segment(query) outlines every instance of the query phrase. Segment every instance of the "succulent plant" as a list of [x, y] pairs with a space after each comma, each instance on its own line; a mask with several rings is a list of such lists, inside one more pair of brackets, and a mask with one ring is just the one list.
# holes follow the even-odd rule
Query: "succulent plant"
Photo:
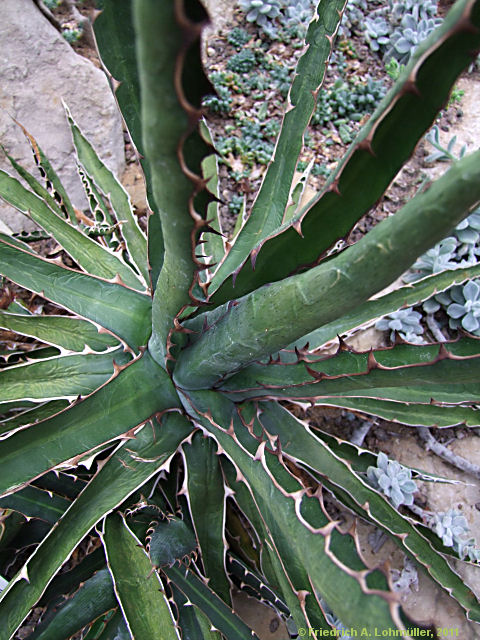
[[342, 79], [337, 80], [331, 89], [320, 92], [312, 119], [312, 124], [324, 125], [330, 122], [337, 124], [339, 120], [344, 119], [351, 121], [360, 121], [365, 114], [372, 113], [378, 103], [385, 94], [385, 88], [383, 82], [374, 80], [368, 76], [365, 82], [352, 80], [347, 82]]
[[404, 340], [410, 343], [421, 344], [425, 342], [421, 336], [424, 330], [420, 322], [422, 317], [421, 313], [415, 311], [411, 308], [405, 308], [392, 313], [379, 320], [375, 325], [377, 329], [384, 331], [390, 330], [390, 339], [394, 342], [396, 333]]
[[390, 36], [393, 30], [387, 19], [382, 16], [374, 16], [372, 17], [368, 16], [365, 21], [365, 38], [371, 49], [376, 52], [380, 50], [383, 47], [387, 46], [390, 40]]
[[249, 22], [254, 22], [259, 26], [264, 28], [268, 26], [268, 23], [280, 15], [281, 5], [280, 0], [239, 0], [240, 7], [246, 14], [246, 20]]
[[70, 44], [77, 42], [81, 38], [83, 34], [83, 28], [67, 28], [62, 30], [62, 35], [65, 40]]
[[[333, 499], [381, 529], [475, 621], [480, 623], [480, 602], [418, 525], [394, 506], [411, 499], [413, 484], [408, 471], [383, 458], [370, 474], [389, 493], [391, 500], [366, 482], [366, 467], [375, 465], [376, 457], [299, 419], [290, 409], [292, 400], [338, 407], [417, 425], [477, 427], [480, 348], [469, 336], [444, 345], [401, 345], [357, 353], [342, 341], [334, 355], [324, 345], [404, 306], [414, 307], [438, 292], [480, 276], [478, 266], [441, 272], [378, 297], [409, 265], [454, 228], [480, 200], [480, 152], [464, 157], [436, 182], [341, 253], [333, 251], [385, 191], [447, 99], [454, 81], [480, 46], [480, 1], [459, 0], [431, 40], [420, 46], [404, 73], [365, 125], [321, 191], [309, 203], [300, 206], [294, 174], [345, 2], [337, 0], [318, 3], [319, 20], [310, 23], [274, 154], [257, 195], [233, 242], [226, 243], [219, 218], [217, 160], [200, 105], [210, 86], [202, 73], [199, 38], [206, 13], [198, 2], [135, 0], [119, 13], [117, 0], [100, 0], [102, 12], [93, 25], [100, 52], [117, 84], [117, 99], [142, 162], [151, 212], [142, 230], [124, 190], [68, 115], [89, 208], [83, 213], [74, 208], [55, 171], [32, 136], [28, 134], [42, 178], [38, 180], [9, 158], [20, 179], [0, 170], [1, 197], [35, 221], [63, 250], [54, 260], [40, 256], [33, 245], [6, 233], [0, 234], [0, 270], [4, 277], [31, 291], [26, 308], [13, 299], [13, 285], [3, 290], [0, 324], [8, 341], [0, 357], [0, 469], [0, 574], [8, 583], [0, 598], [0, 640], [13, 637], [31, 610], [40, 606], [46, 613], [31, 638], [63, 640], [78, 632], [99, 639], [134, 637], [138, 640], [192, 638], [206, 640], [256, 638], [232, 604], [232, 584], [268, 603], [295, 628], [332, 630], [321, 601], [344, 626], [384, 635], [403, 629], [405, 619], [382, 571], [363, 564], [354, 527], [346, 534], [325, 502]], [[88, 235], [85, 227], [101, 226], [106, 235]], [[252, 141], [263, 133], [249, 126]]]
[[284, 11], [281, 18], [281, 22], [286, 28], [298, 25], [302, 25], [306, 27], [313, 16], [315, 4], [312, 0], [288, 0], [285, 4]]
[[210, 110], [213, 113], [229, 113], [231, 110], [232, 101], [233, 101], [231, 93], [227, 87], [219, 85], [213, 85], [216, 91], [216, 95], [209, 95], [204, 98], [203, 102], [203, 106]]
[[461, 257], [467, 255], [469, 261], [476, 261], [476, 256], [480, 255], [480, 209], [478, 209], [470, 215], [455, 227], [454, 232], [453, 232], [458, 241], [458, 245], [456, 249], [457, 255]]
[[454, 509], [450, 509], [446, 512], [442, 512], [433, 514], [431, 522], [432, 528], [446, 547], [451, 547], [461, 542], [463, 538], [469, 531], [469, 526], [465, 517], [458, 511]]
[[228, 34], [227, 39], [228, 43], [235, 47], [237, 49], [241, 49], [251, 38], [251, 36], [246, 30], [239, 27], [234, 27]]
[[425, 158], [425, 163], [430, 163], [438, 161], [445, 161], [450, 162], [450, 161], [462, 158], [465, 154], [466, 150], [466, 145], [463, 145], [457, 153], [453, 153], [454, 148], [458, 138], [455, 135], [451, 137], [446, 147], [443, 146], [439, 138], [440, 134], [438, 125], [434, 125], [430, 131], [426, 134], [425, 138], [436, 150], [426, 157]]
[[255, 53], [250, 49], [246, 48], [241, 51], [237, 54], [233, 55], [228, 61], [226, 66], [228, 70], [238, 73], [247, 73], [253, 69], [256, 65], [256, 60]]
[[449, 292], [450, 296], [453, 301], [446, 309], [447, 313], [450, 318], [449, 324], [453, 328], [457, 328], [461, 327], [467, 331], [476, 335], [480, 335], [480, 280], [473, 280], [468, 282], [462, 287], [457, 286], [452, 288]]
[[364, 35], [367, 42], [372, 50], [381, 52], [383, 58], [388, 61], [393, 57], [402, 63], [407, 62], [419, 44], [437, 27], [441, 24], [441, 18], [434, 17], [437, 10], [436, 3], [430, 1], [406, 0], [390, 0], [388, 6], [373, 10], [366, 18]]
[[350, 0], [347, 4], [339, 30], [339, 35], [345, 38], [351, 37], [351, 35], [359, 33], [363, 30], [368, 10], [368, 5], [366, 0]]
[[401, 505], [411, 505], [414, 501], [413, 495], [418, 489], [414, 480], [412, 480], [412, 470], [393, 460], [389, 460], [385, 453], [379, 452], [376, 467], [370, 466], [367, 470], [367, 477], [374, 487], [379, 488], [386, 496], [390, 498], [396, 509]]
[[415, 261], [411, 268], [412, 272], [403, 277], [405, 282], [410, 282], [431, 274], [438, 273], [447, 269], [455, 269], [459, 266], [455, 259], [455, 250], [457, 246], [457, 241], [455, 237], [451, 236], [442, 240]]
[[407, 14], [412, 14], [417, 20], [426, 19], [436, 16], [437, 10], [437, 2], [430, 0], [388, 0], [388, 10], [386, 7], [385, 11], [388, 11], [391, 16], [392, 21], [399, 22]]
[[385, 59], [387, 60], [391, 57], [396, 57], [400, 63], [404, 63], [409, 60], [412, 54], [420, 43], [438, 26], [440, 20], [431, 18], [418, 20], [415, 14], [407, 14], [403, 16], [400, 27], [396, 29], [392, 34], [385, 53]]

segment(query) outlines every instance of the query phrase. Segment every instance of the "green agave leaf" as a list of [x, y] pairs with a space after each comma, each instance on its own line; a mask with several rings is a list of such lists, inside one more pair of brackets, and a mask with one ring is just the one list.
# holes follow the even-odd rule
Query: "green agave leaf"
[[[114, 80], [119, 83], [115, 91], [115, 96], [134, 144], [139, 154], [146, 181], [148, 201], [151, 208], [156, 211], [151, 184], [151, 171], [144, 152], [142, 136], [140, 86], [137, 65], [137, 57], [133, 19], [132, 0], [124, 0], [120, 4], [114, 0], [99, 0], [96, 7], [102, 11], [96, 19], [93, 26], [98, 50], [102, 61]], [[163, 253], [163, 241], [160, 235], [155, 246], [159, 254]]]
[[290, 615], [289, 609], [285, 604], [271, 588], [265, 584], [264, 579], [250, 567], [230, 553], [227, 559], [229, 570], [237, 579], [239, 584], [241, 585], [241, 589], [250, 595], [252, 595], [261, 601], [270, 605], [277, 611], [282, 613], [286, 616]]
[[113, 78], [120, 83], [115, 92], [115, 96], [137, 150], [143, 155], [141, 114], [140, 89], [137, 67], [137, 58], [135, 46], [135, 37], [132, 14], [132, 0], [123, 0], [120, 4], [114, 0], [98, 0], [97, 7], [101, 12], [94, 21], [94, 30], [98, 49], [103, 63]]
[[[472, 61], [472, 56], [480, 47], [480, 14], [478, 2], [463, 0], [456, 3], [438, 29], [419, 45], [398, 81], [365, 125], [323, 190], [291, 221], [257, 244], [251, 253], [253, 260], [246, 263], [232, 275], [228, 279], [210, 302], [216, 305], [243, 295], [263, 285], [286, 277], [302, 266], [315, 264], [336, 241], [344, 237], [359, 219], [379, 199], [404, 163], [412, 153], [418, 141], [431, 125], [448, 98], [456, 78]], [[220, 285], [219, 270], [215, 284]]]
[[2, 477], [0, 483], [0, 493], [11, 492], [43, 473], [115, 439], [130, 431], [157, 412], [178, 406], [178, 400], [168, 375], [146, 354], [128, 365], [108, 383], [86, 398], [58, 414], [39, 423], [30, 428], [18, 431], [0, 443], [0, 464], [2, 468]]
[[47, 609], [47, 619], [39, 624], [30, 636], [31, 640], [63, 640], [69, 637], [109, 610], [115, 608], [117, 604], [110, 574], [106, 568], [98, 571], [95, 575], [84, 582], [73, 596], [55, 608], [50, 617]]
[[[29, 186], [32, 192], [38, 196], [43, 202], [47, 206], [63, 220], [67, 217], [65, 212], [52, 194], [30, 173], [19, 164], [12, 156], [5, 152], [5, 155], [13, 168], [26, 182]], [[22, 190], [17, 188], [16, 190], [17, 198], [21, 203], [22, 200]], [[30, 216], [30, 211], [21, 209], [23, 213]], [[33, 157], [37, 159], [35, 152]]]
[[236, 273], [257, 244], [279, 228], [285, 220], [285, 216], [291, 194], [291, 187], [299, 156], [303, 147], [305, 131], [315, 109], [316, 98], [324, 79], [327, 62], [331, 54], [334, 40], [340, 24], [345, 4], [345, 0], [334, 0], [330, 2], [318, 2], [315, 18], [311, 22], [307, 33], [305, 51], [299, 61], [291, 88], [273, 158], [268, 168], [250, 214], [224, 261], [219, 267], [210, 284], [210, 293], [214, 292], [228, 276], [234, 273], [230, 287], [235, 285]]
[[[102, 635], [108, 623], [118, 610], [112, 610], [107, 612], [94, 621], [91, 625], [84, 628], [82, 632], [82, 640], [98, 640]], [[129, 635], [127, 630], [127, 639]]]
[[108, 197], [111, 203], [114, 215], [121, 224], [121, 230], [131, 259], [139, 271], [145, 283], [149, 283], [149, 277], [147, 259], [147, 246], [146, 239], [138, 224], [133, 212], [131, 203], [128, 194], [121, 184], [113, 174], [99, 158], [92, 146], [83, 135], [67, 108], [67, 116], [70, 126], [79, 162], [86, 172], [93, 180], [94, 184]]
[[[356, 473], [365, 474], [369, 466], [377, 466], [378, 454], [331, 435], [312, 424], [310, 427], [313, 433], [321, 439], [337, 457], [349, 464]], [[456, 485], [457, 481], [436, 474], [428, 473], [413, 467], [409, 467], [412, 471], [412, 477], [423, 481], [432, 482], [438, 482]]]
[[[4, 514], [5, 518], [5, 539], [2, 538], [2, 543], [0, 547], [0, 563], [5, 576], [12, 568], [12, 557], [22, 553], [24, 559], [29, 557], [32, 553], [37, 544], [45, 537], [52, 528], [50, 524], [42, 520], [36, 519], [27, 520], [17, 512], [8, 511]], [[13, 516], [18, 516], [18, 520]]]
[[216, 453], [216, 445], [211, 438], [206, 438], [199, 432], [193, 436], [190, 444], [185, 444], [183, 448], [186, 470], [186, 493], [192, 518], [200, 549], [205, 575], [209, 577], [209, 586], [230, 605], [230, 585], [226, 573], [225, 565], [226, 543], [224, 536], [225, 520], [225, 491], [223, 478]]
[[212, 387], [224, 374], [229, 374], [255, 360], [265, 358], [316, 328], [334, 320], [364, 302], [391, 283], [409, 267], [416, 256], [421, 254], [448, 232], [452, 225], [467, 215], [469, 208], [480, 199], [480, 151], [457, 163], [428, 189], [411, 200], [394, 216], [385, 219], [355, 244], [330, 260], [314, 268], [253, 292], [234, 302], [202, 315], [206, 327], [193, 344], [178, 355], [175, 378], [180, 387], [188, 388]]
[[321, 438], [316, 436], [285, 409], [276, 403], [261, 403], [259, 419], [267, 435], [278, 436], [278, 443], [282, 452], [294, 460], [305, 464], [322, 477], [326, 478], [335, 492], [335, 485], [348, 494], [356, 502], [358, 512], [381, 528], [393, 535], [392, 539], [413, 557], [433, 579], [464, 607], [470, 620], [480, 621], [480, 604], [461, 578], [450, 566], [442, 555], [436, 553], [422, 534], [388, 502], [384, 496], [370, 487], [364, 479], [354, 472], [350, 465], [335, 454]]
[[[65, 400], [53, 400], [26, 410], [0, 422], [0, 436], [19, 427], [22, 427], [45, 419], [69, 406], [69, 402]], [[11, 403], [2, 405], [2, 410]]]
[[152, 523], [152, 528], [148, 531], [147, 548], [148, 556], [153, 567], [160, 568], [174, 563], [192, 555], [195, 551], [197, 547], [197, 541], [194, 533], [184, 521], [173, 516], [162, 521]]
[[395, 394], [397, 388], [403, 388], [404, 401], [408, 401], [410, 390], [419, 389], [417, 396], [411, 398], [411, 402], [418, 401], [419, 394], [427, 404], [433, 397], [439, 401], [435, 390], [437, 386], [441, 392], [445, 385], [445, 380], [451, 380], [451, 395], [460, 401], [458, 393], [472, 391], [475, 395], [467, 397], [469, 401], [474, 401], [478, 395], [478, 380], [480, 376], [480, 340], [466, 338], [452, 343], [445, 343], [441, 346], [435, 345], [411, 345], [405, 344], [366, 353], [356, 353], [346, 350], [340, 350], [334, 355], [316, 361], [302, 360], [294, 364], [254, 364], [229, 379], [222, 386], [222, 391], [234, 393], [236, 399], [259, 396], [291, 397], [302, 398], [366, 395], [376, 398], [382, 398], [382, 389], [392, 387]]
[[87, 348], [93, 351], [100, 352], [118, 346], [118, 341], [112, 336], [106, 333], [99, 333], [98, 327], [89, 322], [79, 318], [49, 315], [47, 316], [16, 314], [0, 310], [0, 327], [35, 338], [43, 342], [60, 347], [70, 351], [82, 352]]
[[[206, 187], [208, 191], [215, 199], [209, 203], [207, 210], [207, 218], [209, 226], [217, 233], [209, 232], [204, 233], [202, 237], [203, 242], [202, 247], [203, 256], [210, 256], [212, 267], [221, 261], [224, 256], [225, 252], [224, 238], [222, 236], [222, 225], [220, 217], [219, 199], [220, 195], [219, 187], [218, 164], [218, 159], [216, 154], [212, 154], [203, 158], [202, 165], [202, 174], [204, 179], [208, 181]], [[200, 121], [200, 132], [205, 141], [213, 147], [213, 139], [207, 123], [204, 119]]]
[[141, 640], [149, 640], [157, 635], [160, 629], [164, 640], [176, 640], [180, 638], [173, 615], [167, 600], [162, 582], [156, 572], [152, 573], [152, 569], [150, 561], [140, 542], [127, 526], [123, 518], [117, 514], [112, 514], [104, 521], [104, 530], [101, 535], [107, 557], [108, 566], [114, 583], [116, 594], [128, 628], [132, 637]]
[[[112, 280], [119, 276], [124, 284], [133, 288], [143, 290], [144, 288], [130, 268], [115, 255], [87, 236], [77, 228], [58, 215], [40, 198], [23, 186], [19, 181], [0, 169], [0, 194], [3, 199], [20, 211], [26, 214], [56, 240], [67, 252], [86, 272], [108, 280]], [[15, 168], [32, 187], [36, 180], [16, 163]], [[43, 196], [48, 195], [44, 193], [42, 188], [39, 184], [37, 190], [41, 191]]]
[[307, 568], [302, 565], [297, 555], [290, 552], [283, 556], [284, 547], [272, 544], [270, 531], [261, 511], [261, 506], [251, 493], [250, 485], [243, 481], [241, 476], [231, 463], [227, 465], [222, 460], [222, 466], [230, 488], [234, 495], [234, 499], [238, 507], [252, 525], [260, 539], [260, 567], [267, 580], [268, 586], [280, 593], [288, 608], [290, 614], [299, 627], [305, 626], [321, 630], [330, 630], [330, 626], [326, 620], [322, 609], [315, 597], [307, 597], [302, 600], [298, 598], [298, 593], [310, 594], [312, 586]]
[[300, 174], [299, 178], [291, 192], [290, 202], [285, 212], [284, 221], [285, 222], [292, 219], [298, 211], [301, 201], [304, 196], [307, 185], [313, 166], [314, 161], [312, 159], [306, 169]]
[[137, 66], [137, 57], [133, 19], [132, 0], [125, 0], [120, 4], [114, 0], [100, 0], [96, 6], [103, 11], [94, 22], [94, 30], [100, 57], [115, 80], [121, 84], [116, 88], [115, 95], [135, 146], [141, 157], [140, 161], [142, 166], [145, 178], [149, 205], [155, 213], [149, 216], [147, 244], [151, 284], [155, 288], [163, 262], [164, 246], [162, 229], [157, 207], [154, 200], [150, 164], [145, 156], [142, 137], [140, 91], [140, 85]]
[[[110, 213], [106, 203], [106, 199], [102, 195], [95, 185], [92, 178], [78, 165], [78, 170], [89, 206], [90, 212], [96, 224], [102, 224], [112, 227], [116, 226], [115, 221]], [[109, 242], [107, 246], [112, 246]]]
[[179, 445], [191, 433], [191, 424], [178, 413], [166, 414], [161, 423], [156, 420], [147, 425], [110, 457], [67, 511], [59, 522], [37, 548], [21, 571], [9, 584], [0, 597], [0, 617], [4, 623], [0, 630], [0, 640], [8, 640], [40, 598], [51, 580], [87, 533], [107, 514], [117, 507], [158, 472], [169, 460]]
[[258, 638], [251, 629], [236, 616], [232, 609], [207, 586], [200, 578], [185, 566], [175, 566], [165, 567], [161, 570], [167, 577], [184, 595], [186, 599], [205, 614], [214, 628], [224, 635], [229, 640], [246, 640], [250, 638], [258, 640]]
[[20, 123], [17, 123], [30, 143], [37, 168], [47, 184], [50, 185], [54, 194], [54, 201], [56, 202], [61, 214], [69, 219], [72, 224], [77, 224], [77, 221], [74, 208], [57, 174], [35, 139]]
[[151, 300], [146, 296], [118, 284], [112, 283], [60, 266], [22, 250], [0, 237], [0, 269], [4, 276], [21, 286], [31, 290], [75, 313], [104, 327], [129, 344], [138, 346], [145, 345], [151, 330]]
[[8, 243], [12, 245], [17, 248], [27, 252], [33, 255], [38, 255], [26, 242], [23, 242], [14, 236], [3, 233], [0, 233], [0, 240]]
[[[254, 438], [239, 420], [233, 405], [217, 393], [205, 392], [195, 392], [185, 403], [198, 421], [211, 432], [229, 458], [233, 460], [240, 476], [247, 484], [261, 515], [268, 533], [268, 544], [273, 547], [282, 559], [295, 557], [295, 564], [307, 573], [312, 589], [319, 592], [329, 607], [347, 627], [365, 628], [370, 632], [402, 628], [397, 599], [390, 594], [385, 578], [376, 571], [365, 573], [365, 568], [357, 554], [354, 541], [349, 535], [341, 535], [336, 528], [336, 523], [325, 515], [316, 497], [308, 497], [307, 493], [272, 453]], [[297, 592], [298, 587], [289, 575], [291, 589], [303, 602], [308, 596]], [[303, 617], [295, 620], [297, 626], [310, 627], [309, 621]], [[367, 595], [367, 588], [373, 589]]]
[[[399, 402], [370, 398], [323, 398], [317, 404], [324, 406], [336, 406], [377, 416], [389, 421], [411, 426], [446, 427], [460, 426], [473, 427], [480, 426], [480, 412], [476, 407], [454, 406], [439, 406], [431, 404], [417, 404], [405, 402]], [[405, 388], [405, 395], [409, 394], [409, 389]], [[452, 394], [456, 391], [452, 389]], [[479, 394], [476, 399], [480, 399]]]
[[92, 393], [111, 378], [115, 372], [115, 363], [119, 366], [125, 365], [131, 358], [130, 354], [118, 350], [112, 353], [104, 354], [66, 355], [50, 358], [42, 361], [16, 365], [6, 368], [0, 372], [0, 403], [23, 399], [36, 400], [43, 400], [65, 398], [74, 399], [78, 396], [85, 396]]
[[43, 347], [27, 349], [18, 348], [18, 349], [11, 350], [5, 349], [1, 358], [2, 369], [15, 365], [28, 362], [38, 361], [57, 356], [61, 354], [61, 350], [52, 346], [46, 346], [48, 347]]
[[[428, 276], [414, 283], [400, 287], [392, 292], [366, 302], [333, 322], [326, 324], [296, 341], [288, 348], [304, 348], [307, 343], [311, 352], [329, 341], [334, 340], [339, 336], [358, 328], [372, 323], [383, 316], [404, 307], [414, 306], [455, 285], [459, 285], [480, 276], [480, 264], [469, 267], [443, 272]], [[282, 360], [285, 359], [286, 354], [282, 354]]]
[[173, 598], [178, 610], [179, 625], [181, 630], [182, 640], [222, 640], [223, 637], [219, 632], [212, 630], [210, 622], [203, 612], [197, 607], [192, 605], [183, 594], [174, 584], [169, 584], [173, 594]]
[[79, 585], [86, 581], [99, 571], [105, 568], [105, 555], [102, 547], [97, 547], [96, 549], [84, 557], [81, 562], [69, 570], [56, 575], [47, 588], [38, 604], [43, 607], [50, 606], [55, 606], [77, 590]]
[[102, 626], [98, 633], [94, 633], [93, 625], [89, 632], [84, 636], [84, 640], [131, 640], [130, 634], [126, 625], [121, 611], [117, 611], [111, 618], [107, 620], [105, 625]]
[[[150, 347], [153, 357], [163, 365], [168, 354], [170, 332], [174, 329], [174, 320], [184, 307], [191, 304], [191, 291], [199, 264], [195, 256], [195, 246], [200, 230], [206, 225], [202, 220], [203, 211], [192, 216], [194, 189], [201, 187], [201, 163], [206, 145], [194, 130], [194, 124], [201, 116], [201, 97], [205, 91], [206, 79], [201, 66], [199, 43], [200, 25], [192, 21], [191, 16], [200, 11], [205, 13], [201, 5], [195, 1], [190, 3], [188, 12], [181, 4], [159, 3], [155, 0], [145, 0], [133, 3], [142, 104], [143, 140], [146, 157], [151, 167], [153, 192], [161, 223], [165, 247], [163, 263], [156, 285], [153, 303], [153, 331]], [[195, 172], [196, 177], [191, 180], [188, 172]]]
[[81, 477], [62, 472], [52, 471], [38, 478], [34, 483], [35, 486], [47, 491], [52, 492], [65, 497], [71, 500], [75, 499], [81, 491], [85, 488], [87, 481]]
[[70, 505], [71, 501], [36, 487], [28, 486], [16, 493], [0, 499], [0, 509], [12, 509], [22, 514], [28, 518], [38, 518], [54, 525]]
[[133, 24], [133, 8], [131, 0], [125, 0], [120, 4], [115, 0], [99, 0], [96, 7], [102, 11], [93, 24], [97, 46], [101, 60], [115, 80], [120, 83], [114, 93], [135, 146], [139, 154], [147, 188], [147, 197], [149, 205], [154, 212], [148, 219], [147, 250], [151, 284], [155, 288], [163, 263], [164, 249], [162, 227], [153, 195], [151, 171], [149, 162], [145, 156], [142, 137], [140, 90], [140, 82], [138, 74], [135, 35]]

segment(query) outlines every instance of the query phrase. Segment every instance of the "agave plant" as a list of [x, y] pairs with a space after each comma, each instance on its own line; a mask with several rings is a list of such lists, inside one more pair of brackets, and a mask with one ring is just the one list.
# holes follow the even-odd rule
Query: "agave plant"
[[459, 0], [438, 31], [425, 42], [358, 136], [323, 190], [301, 209], [292, 183], [305, 131], [311, 117], [344, 8], [343, 0], [322, 0], [309, 27], [274, 154], [254, 204], [234, 243], [224, 241], [218, 216], [216, 165], [200, 106], [208, 87], [201, 70], [198, 40], [206, 15], [200, 3], [177, 0], [104, 0], [94, 28], [102, 57], [118, 85], [116, 96], [142, 160], [151, 209], [147, 232], [141, 230], [126, 194], [68, 114], [91, 213], [76, 211], [42, 150], [29, 137], [45, 184], [10, 161], [28, 185], [1, 171], [0, 195], [38, 224], [70, 258], [43, 258], [24, 239], [0, 235], [0, 266], [5, 278], [55, 304], [59, 313], [38, 314], [4, 291], [1, 327], [30, 338], [28, 353], [14, 336], [14, 349], [3, 351], [0, 396], [4, 411], [0, 447], [2, 527], [0, 545], [0, 573], [7, 582], [0, 603], [0, 640], [12, 637], [34, 607], [45, 611], [31, 638], [63, 639], [82, 629], [85, 638], [242, 639], [257, 636], [236, 614], [231, 595], [235, 586], [268, 603], [288, 620], [291, 631], [327, 633], [333, 624], [384, 635], [393, 629], [411, 628], [383, 569], [367, 569], [359, 554], [355, 530], [344, 531], [336, 517], [338, 503], [392, 536], [405, 553], [463, 607], [469, 619], [480, 623], [480, 604], [452, 567], [446, 554], [454, 554], [403, 505], [402, 512], [368, 482], [367, 469], [376, 466], [377, 455], [333, 437], [299, 419], [292, 402], [339, 406], [412, 425], [479, 426], [480, 344], [469, 335], [443, 346], [402, 344], [366, 353], [353, 352], [341, 339], [337, 353], [327, 356], [322, 346], [400, 308], [415, 305], [441, 291], [480, 275], [480, 266], [441, 271], [386, 294], [376, 296], [463, 219], [480, 199], [480, 152], [459, 160], [444, 176], [353, 245], [339, 253], [332, 250], [383, 193], [447, 99], [453, 82], [480, 47], [480, 1]]

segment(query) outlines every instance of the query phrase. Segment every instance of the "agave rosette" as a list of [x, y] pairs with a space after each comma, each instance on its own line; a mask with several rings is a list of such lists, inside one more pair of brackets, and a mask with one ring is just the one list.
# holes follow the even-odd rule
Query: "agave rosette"
[[343, 531], [327, 506], [326, 495], [386, 532], [424, 571], [462, 605], [469, 619], [480, 622], [480, 604], [447, 560], [450, 555], [427, 529], [369, 484], [366, 472], [377, 456], [328, 435], [297, 418], [282, 400], [339, 406], [412, 425], [478, 427], [480, 344], [470, 335], [440, 346], [403, 344], [359, 354], [340, 343], [337, 353], [326, 356], [322, 346], [387, 314], [479, 276], [479, 265], [444, 271], [373, 298], [465, 217], [480, 198], [479, 153], [458, 161], [445, 176], [338, 256], [329, 252], [380, 197], [448, 97], [452, 84], [480, 45], [480, 2], [461, 0], [417, 53], [361, 132], [321, 193], [300, 210], [291, 183], [345, 4], [339, 0], [320, 2], [308, 31], [273, 158], [246, 222], [232, 245], [225, 242], [218, 216], [216, 162], [200, 105], [209, 85], [201, 70], [199, 38], [207, 16], [199, 2], [140, 0], [102, 0], [94, 31], [108, 71], [120, 82], [116, 96], [143, 164], [151, 210], [146, 234], [140, 227], [125, 190], [98, 157], [67, 111], [91, 212], [78, 214], [36, 141], [29, 136], [44, 181], [38, 181], [11, 160], [28, 187], [5, 172], [0, 172], [0, 196], [32, 219], [59, 244], [73, 266], [38, 255], [24, 239], [0, 235], [0, 264], [4, 277], [56, 304], [62, 313], [38, 315], [14, 301], [0, 312], [0, 327], [34, 339], [32, 351], [4, 354], [0, 398], [4, 411], [0, 442], [2, 530], [0, 541], [0, 572], [8, 581], [0, 602], [0, 639], [11, 637], [36, 605], [46, 610], [31, 638], [63, 639], [84, 628], [85, 638], [119, 638], [187, 637], [234, 640], [257, 636], [236, 613], [231, 591], [239, 587], [271, 606], [294, 627], [331, 630], [332, 614], [347, 627], [381, 631], [410, 628], [384, 569], [368, 569], [359, 554], [355, 530]]

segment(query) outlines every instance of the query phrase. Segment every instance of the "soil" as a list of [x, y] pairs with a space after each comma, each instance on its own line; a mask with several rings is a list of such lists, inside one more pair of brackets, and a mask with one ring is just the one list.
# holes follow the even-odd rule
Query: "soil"
[[[462, 510], [471, 524], [471, 531], [480, 530], [480, 480], [449, 465], [427, 450], [414, 429], [366, 416], [335, 409], [314, 408], [307, 411], [308, 417], [315, 426], [347, 440], [367, 422], [371, 425], [363, 445], [374, 451], [382, 451], [402, 463], [450, 478], [458, 484], [423, 484], [420, 496], [429, 509], [445, 511], [452, 507]], [[419, 582], [399, 595], [407, 614], [418, 621], [433, 622], [438, 626], [458, 629], [457, 637], [468, 640], [480, 637], [479, 627], [467, 621], [462, 610], [428, 578], [419, 572]], [[443, 168], [441, 163], [429, 168], [424, 159], [431, 150], [423, 140], [418, 145], [412, 158], [397, 176], [386, 194], [358, 224], [349, 238], [349, 242], [355, 241], [382, 219], [394, 213], [413, 196], [421, 183]], [[476, 72], [462, 76], [458, 86], [466, 92], [461, 101], [444, 111], [438, 122], [442, 141], [446, 144], [452, 135], [457, 135], [458, 145], [466, 144], [470, 148], [476, 148], [480, 139], [478, 112], [480, 108], [480, 73]], [[230, 0], [208, 0], [207, 4], [213, 16], [213, 27], [205, 34], [204, 47], [205, 64], [209, 72], [223, 69], [232, 51], [225, 38], [233, 26], [240, 24], [239, 14], [234, 10], [235, 3]], [[264, 172], [264, 166], [255, 166], [249, 177], [238, 183], [230, 179], [227, 166], [222, 164], [220, 173], [221, 183], [222, 218], [225, 231], [231, 235], [235, 221], [227, 207], [233, 196], [241, 192], [246, 194], [247, 205], [251, 203]], [[270, 610], [242, 596], [236, 607], [256, 628], [262, 640], [288, 638], [282, 623]], [[311, 131], [312, 140], [302, 159], [309, 160], [313, 157], [330, 169], [345, 150], [345, 146], [335, 131], [323, 132], [318, 129]], [[373, 550], [369, 540], [373, 529], [362, 522], [358, 526], [362, 552], [369, 567], [388, 561], [391, 567], [402, 570], [404, 555], [390, 541]], [[480, 464], [480, 449], [478, 436], [464, 428], [446, 430], [437, 436], [452, 450], [474, 463]], [[144, 182], [136, 158], [126, 136], [127, 167], [122, 179], [140, 216], [146, 214]], [[354, 38], [355, 57], [347, 57], [348, 73], [386, 79], [383, 65], [368, 49], [364, 43]], [[356, 337], [354, 344], [360, 350], [386, 344], [387, 338], [381, 332], [371, 331]], [[456, 563], [457, 568], [474, 592], [480, 595], [480, 568]], [[94, 65], [101, 66], [90, 40], [83, 38], [73, 46], [77, 52], [91, 60]], [[216, 136], [221, 135], [228, 124], [234, 124], [233, 119], [210, 114], [209, 121]], [[295, 54], [281, 43], [270, 51], [278, 60], [292, 62]], [[69, 25], [73, 20], [68, 8], [63, 5], [53, 13], [60, 24]], [[325, 178], [316, 175], [308, 184], [307, 199], [320, 189]], [[234, 104], [248, 114], [254, 107], [241, 95], [236, 95]], [[35, 623], [33, 618], [16, 637], [27, 637]], [[81, 10], [86, 15], [90, 15], [93, 3], [85, 3]], [[334, 74], [330, 73], [325, 81], [328, 88], [334, 82]], [[448, 1], [441, 4], [442, 11], [449, 5]], [[294, 412], [302, 416], [302, 410], [297, 407]], [[273, 110], [281, 110], [281, 105], [277, 104]]]

